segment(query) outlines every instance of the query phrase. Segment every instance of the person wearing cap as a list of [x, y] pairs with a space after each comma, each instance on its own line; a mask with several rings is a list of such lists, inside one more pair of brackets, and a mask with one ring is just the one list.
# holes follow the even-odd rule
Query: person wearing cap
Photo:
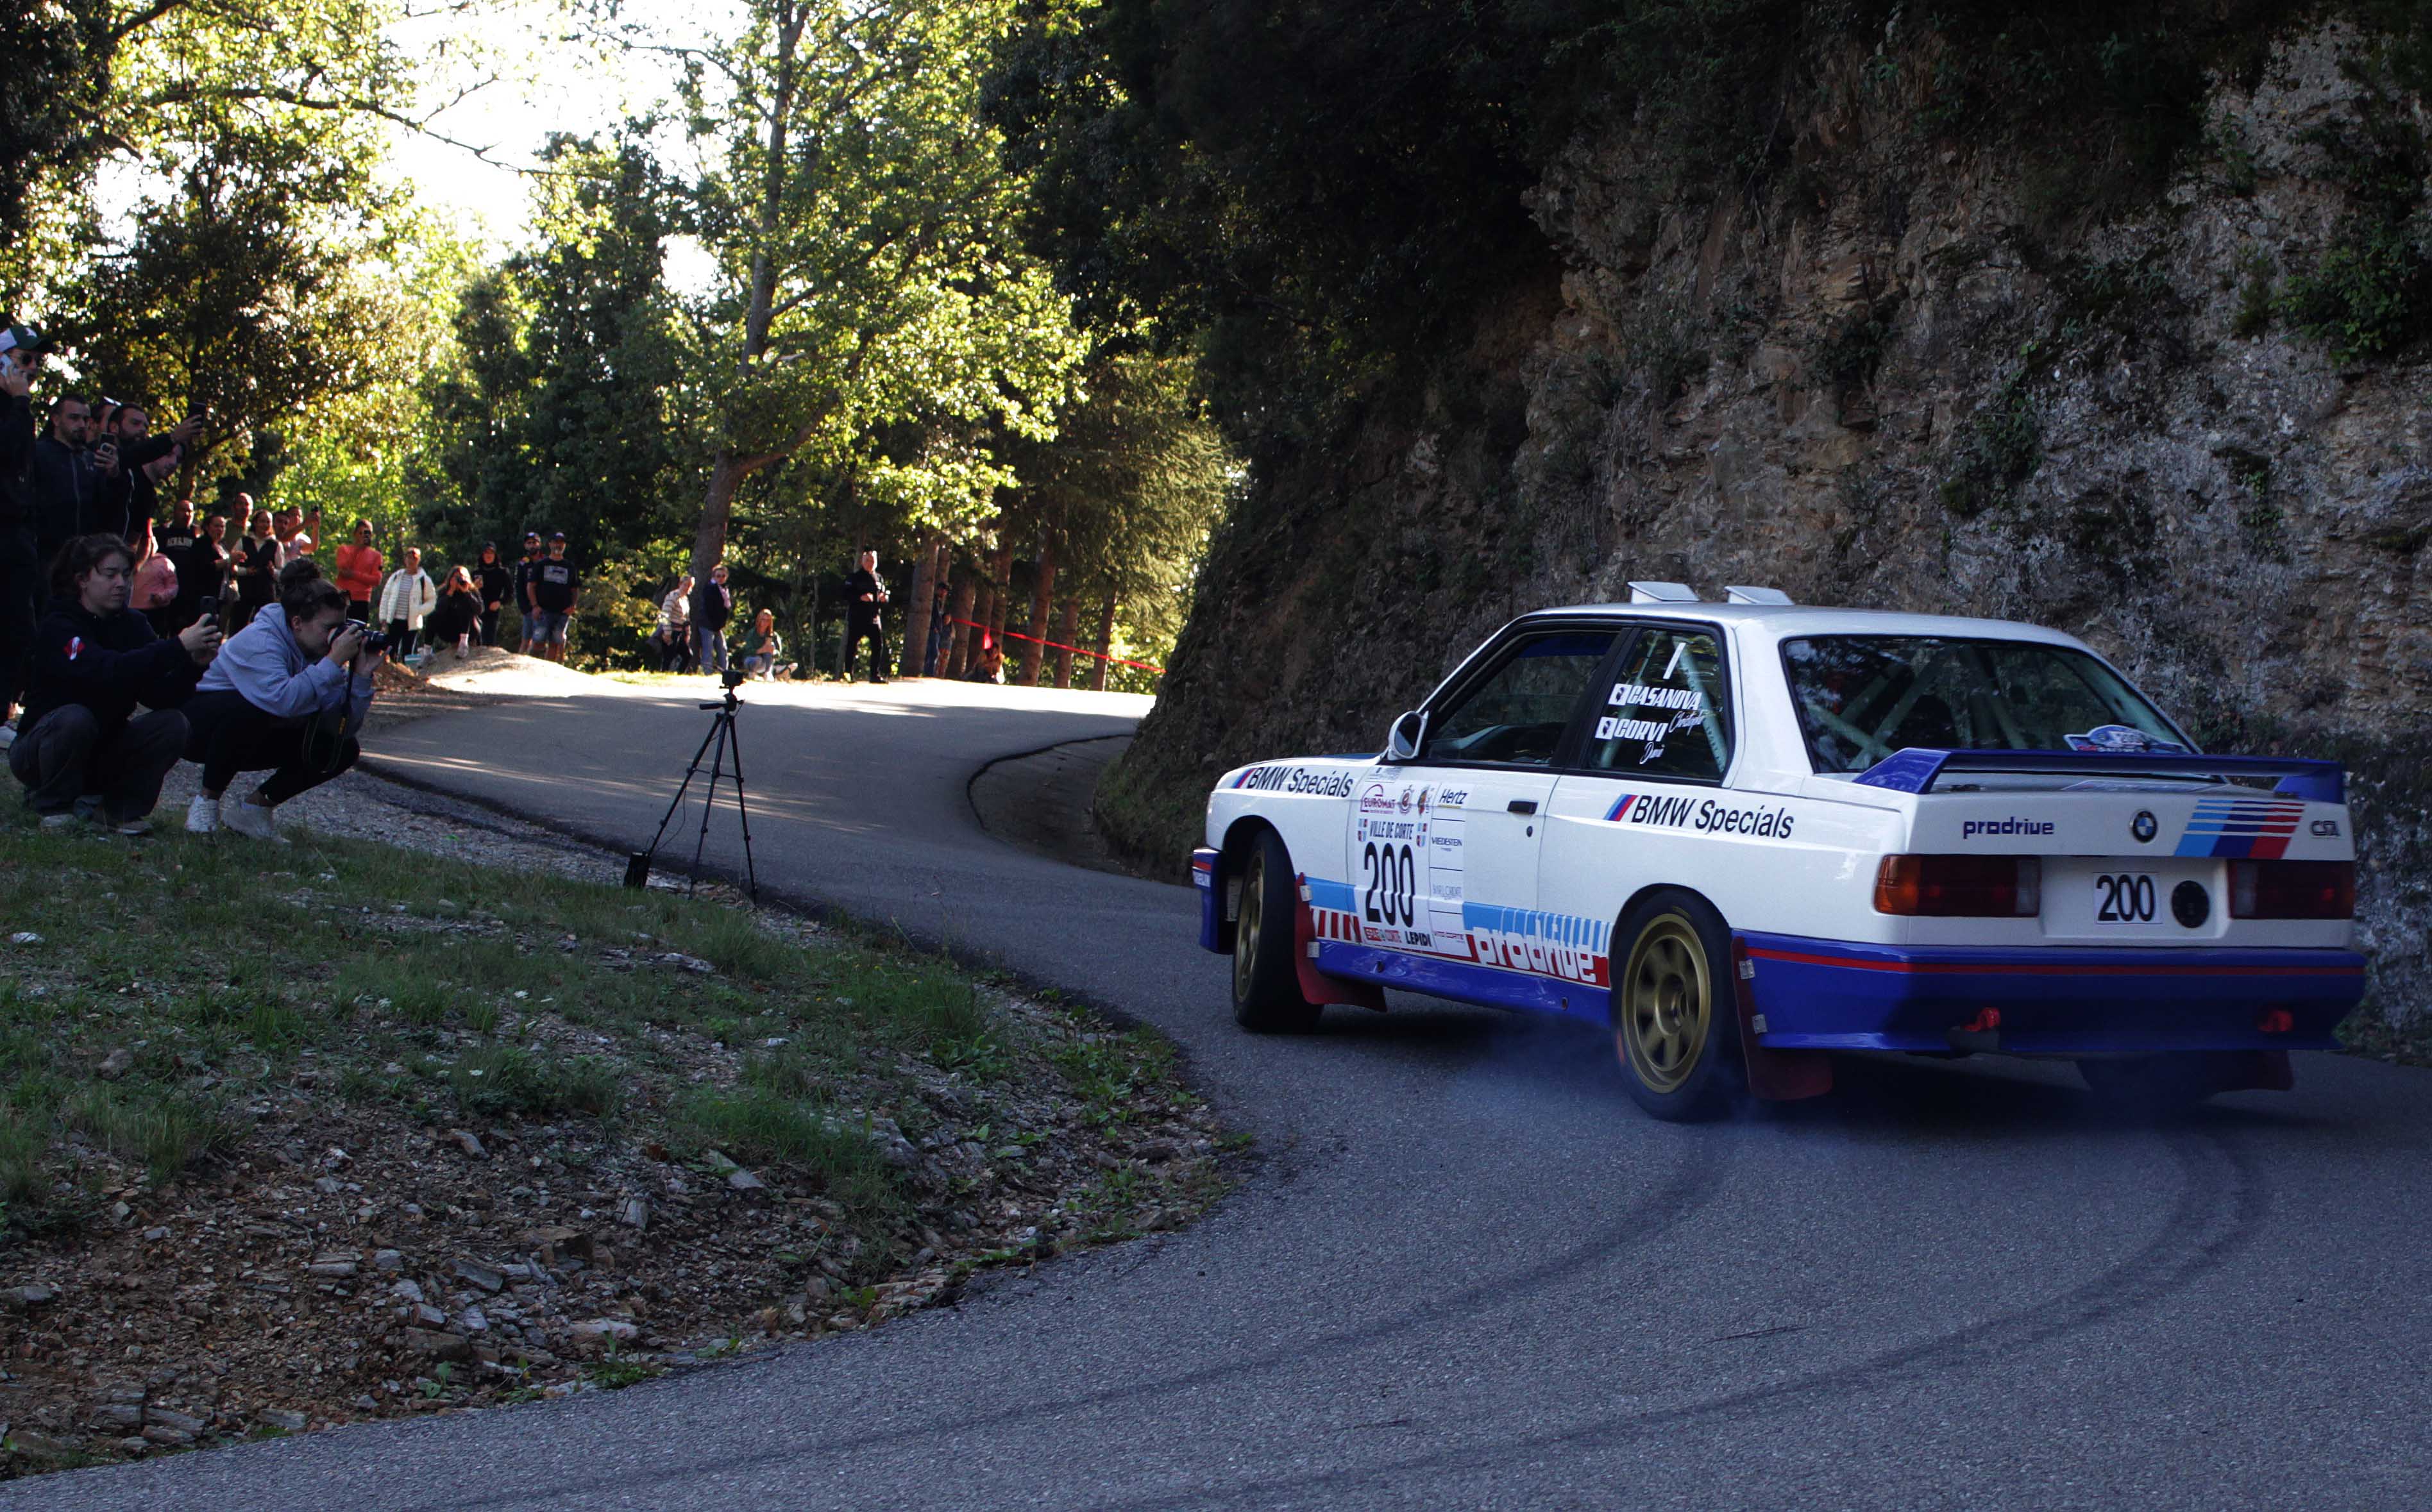
[[544, 554], [543, 540], [537, 531], [528, 531], [523, 542], [523, 558], [515, 566], [513, 580], [514, 596], [519, 613], [520, 630], [518, 649], [520, 654], [532, 655], [534, 643], [533, 635], [535, 608], [532, 596], [533, 576]]
[[501, 606], [514, 592], [514, 573], [500, 561], [496, 542], [484, 542], [472, 574], [482, 607], [479, 621], [480, 645], [497, 647], [498, 622]]
[[531, 590], [534, 607], [531, 635], [538, 654], [553, 662], [564, 662], [571, 620], [575, 616], [580, 575], [574, 563], [566, 555], [566, 537], [559, 531], [549, 539], [547, 556], [534, 564]]
[[0, 325], [0, 746], [14, 738], [13, 727], [5, 722], [14, 718], [39, 607], [41, 574], [27, 478], [35, 434], [28, 391], [46, 344], [32, 327]]

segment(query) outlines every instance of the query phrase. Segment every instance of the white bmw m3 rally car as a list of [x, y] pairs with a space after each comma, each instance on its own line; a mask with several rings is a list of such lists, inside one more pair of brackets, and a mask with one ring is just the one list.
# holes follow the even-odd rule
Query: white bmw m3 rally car
[[1736, 588], [1715, 604], [1675, 583], [1632, 583], [1633, 602], [1534, 612], [1493, 635], [1391, 731], [1384, 753], [1267, 761], [1224, 774], [1209, 798], [1205, 848], [1194, 853], [1205, 948], [1232, 953], [1234, 1012], [1253, 1031], [1307, 1030], [1328, 1002], [1382, 1008], [1388, 986], [1474, 1003], [1579, 1016], [1611, 1027], [1629, 1091], [1650, 1114], [1678, 1119], [1719, 1112], [1739, 1090], [1779, 1100], [1828, 1091], [1836, 1049], [2069, 1057], [2099, 1097], [2128, 1109], [2166, 1107], [2226, 1089], [2288, 1087], [2289, 1049], [2324, 1048], [2362, 994], [2364, 960], [2351, 949], [2355, 868], [2341, 768], [2333, 762], [2205, 754], [2120, 673], [2072, 636], [2020, 623], [1795, 606], [1775, 590]]

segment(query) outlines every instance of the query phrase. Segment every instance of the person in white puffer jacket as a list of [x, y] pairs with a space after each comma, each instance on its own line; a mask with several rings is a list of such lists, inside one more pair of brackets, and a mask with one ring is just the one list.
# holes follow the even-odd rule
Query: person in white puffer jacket
[[401, 662], [414, 651], [425, 616], [437, 605], [436, 585], [422, 568], [419, 548], [409, 546], [403, 550], [401, 566], [390, 575], [382, 591], [375, 620], [385, 625], [390, 637], [389, 657]]

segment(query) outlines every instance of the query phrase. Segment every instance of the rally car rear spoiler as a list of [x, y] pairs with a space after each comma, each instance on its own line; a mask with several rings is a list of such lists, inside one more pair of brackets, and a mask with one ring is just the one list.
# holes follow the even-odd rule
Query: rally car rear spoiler
[[1947, 773], [1965, 771], [2062, 774], [2096, 777], [2178, 775], [2233, 779], [2278, 778], [2273, 791], [2315, 802], [2344, 802], [2344, 770], [2339, 762], [2310, 759], [2167, 753], [1958, 750], [1910, 748], [1896, 751], [1856, 777], [1855, 782], [1902, 792], [1925, 794]]

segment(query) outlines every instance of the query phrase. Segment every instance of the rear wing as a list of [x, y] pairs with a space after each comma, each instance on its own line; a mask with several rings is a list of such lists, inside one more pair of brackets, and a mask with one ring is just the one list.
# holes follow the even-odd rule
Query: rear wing
[[2190, 776], [2233, 779], [2278, 778], [2273, 791], [2310, 801], [2344, 803], [2344, 769], [2339, 762], [2325, 760], [2170, 753], [1958, 750], [1909, 748], [1895, 752], [1856, 777], [1856, 783], [1923, 795], [1945, 774], [1965, 771], [2062, 774], [2091, 777]]

